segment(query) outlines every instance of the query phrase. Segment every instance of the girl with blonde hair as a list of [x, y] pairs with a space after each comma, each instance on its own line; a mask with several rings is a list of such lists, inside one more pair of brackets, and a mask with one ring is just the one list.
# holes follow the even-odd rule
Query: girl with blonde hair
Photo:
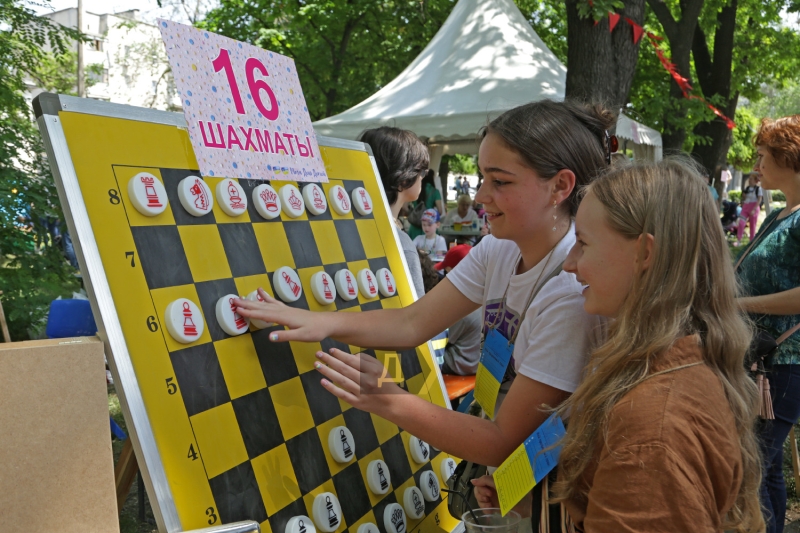
[[[717, 211], [702, 177], [685, 163], [675, 161], [620, 167], [589, 185], [576, 217], [576, 242], [563, 267], [584, 284], [585, 311], [610, 318], [608, 340], [591, 355], [583, 382], [557, 410], [568, 422], [559, 461], [558, 481], [553, 487], [556, 500], [564, 503], [577, 532], [661, 531], [687, 532], [764, 531], [758, 494], [761, 466], [754, 426], [757, 415], [757, 388], [744, 369], [743, 359], [751, 337], [750, 327], [736, 305], [737, 285]], [[490, 483], [483, 479], [475, 496], [487, 507], [495, 497]]]

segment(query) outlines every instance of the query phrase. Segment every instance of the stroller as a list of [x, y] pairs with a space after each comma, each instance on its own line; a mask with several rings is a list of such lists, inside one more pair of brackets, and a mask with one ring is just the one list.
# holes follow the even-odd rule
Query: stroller
[[721, 222], [726, 235], [728, 234], [735, 235], [737, 230], [738, 222], [738, 216], [741, 211], [741, 209], [736, 201], [722, 200], [722, 211]]

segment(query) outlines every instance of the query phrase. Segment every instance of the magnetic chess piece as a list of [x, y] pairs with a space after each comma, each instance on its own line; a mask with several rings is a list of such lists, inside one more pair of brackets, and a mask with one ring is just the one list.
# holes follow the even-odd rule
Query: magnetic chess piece
[[288, 520], [284, 529], [284, 533], [316, 533], [316, 529], [312, 521], [308, 516], [302, 515], [292, 517]]
[[344, 188], [339, 185], [333, 185], [328, 192], [328, 196], [332, 209], [338, 214], [343, 216], [348, 214], [351, 210], [350, 201]]
[[292, 218], [296, 218], [301, 217], [305, 210], [305, 206], [302, 195], [297, 187], [291, 184], [285, 184], [278, 192], [282, 206], [283, 212], [288, 216]]
[[[250, 323], [254, 328], [259, 329], [263, 329], [271, 326], [274, 324], [268, 323], [258, 319], [250, 318]], [[264, 301], [258, 292], [258, 290], [255, 290], [247, 295], [246, 299], [252, 301], [257, 301], [262, 302]]]
[[388, 467], [384, 461], [379, 459], [377, 459], [370, 462], [367, 467], [366, 472], [367, 483], [370, 490], [377, 495], [382, 495], [389, 492], [391, 480]]
[[366, 298], [370, 299], [375, 297], [379, 294], [375, 284], [375, 276], [370, 269], [366, 268], [359, 271], [356, 277], [359, 289], [362, 295]]
[[423, 500], [423, 496], [419, 488], [413, 486], [408, 488], [404, 491], [403, 502], [403, 507], [407, 515], [414, 519], [420, 519], [425, 514], [425, 510]]
[[359, 526], [356, 533], [379, 533], [377, 525], [371, 522], [367, 522]]
[[206, 215], [213, 209], [213, 200], [210, 188], [201, 177], [193, 176], [188, 176], [179, 182], [178, 187], [178, 194], [181, 204], [188, 213], [194, 216], [199, 217]]
[[311, 284], [312, 293], [319, 304], [324, 306], [332, 304], [335, 300], [335, 295], [331, 287], [333, 280], [326, 272], [321, 271], [312, 275], [310, 282]]
[[430, 452], [429, 445], [416, 437], [411, 436], [409, 440], [409, 447], [412, 458], [417, 463], [422, 464], [428, 461], [430, 456]]
[[379, 292], [385, 297], [390, 297], [397, 293], [396, 292], [394, 276], [388, 268], [381, 268], [375, 272], [375, 279], [376, 277]]
[[199, 340], [204, 331], [204, 323], [200, 309], [193, 301], [185, 298], [180, 298], [168, 304], [165, 310], [164, 317], [167, 329], [173, 339], [183, 344], [187, 344]]
[[340, 269], [334, 276], [334, 280], [338, 295], [345, 301], [351, 301], [357, 297], [357, 292], [353, 283], [354, 276], [352, 272], [347, 269]]
[[419, 487], [425, 500], [429, 502], [434, 502], [439, 499], [440, 491], [440, 486], [439, 481], [435, 473], [431, 470], [427, 470], [420, 475], [419, 482]]
[[453, 475], [456, 469], [456, 463], [454, 459], [448, 457], [444, 459], [440, 465], [440, 475], [443, 483], [447, 485], [447, 480]]
[[352, 192], [352, 204], [355, 208], [357, 212], [363, 216], [369, 216], [373, 211], [373, 205], [371, 197], [367, 191], [362, 187], [357, 187]]
[[389, 503], [384, 509], [383, 517], [385, 529], [387, 533], [405, 533], [406, 529], [406, 516], [402, 506], [397, 503]]
[[305, 185], [303, 189], [303, 198], [308, 211], [315, 215], [322, 215], [327, 209], [327, 204], [322, 190], [319, 185], [313, 183]]
[[273, 287], [277, 296], [285, 302], [289, 303], [297, 301], [302, 294], [302, 286], [298, 275], [291, 267], [281, 267], [273, 273]]
[[355, 447], [354, 439], [352, 434], [348, 428], [344, 426], [337, 426], [330, 431], [328, 437], [328, 448], [334, 460], [339, 463], [346, 463], [350, 462], [354, 455]]
[[247, 331], [249, 324], [249, 319], [243, 317], [236, 312], [236, 307], [233, 301], [240, 296], [233, 294], [229, 294], [219, 298], [215, 306], [215, 314], [219, 325], [223, 331], [229, 335], [234, 336], [240, 335]]
[[247, 208], [247, 200], [243, 189], [240, 184], [230, 178], [226, 178], [216, 185], [216, 199], [221, 209], [229, 216], [236, 217], [244, 213]]
[[271, 220], [279, 216], [281, 211], [281, 202], [277, 192], [269, 184], [261, 184], [254, 189], [252, 194], [253, 198], [253, 204], [258, 212], [264, 219]]
[[166, 208], [168, 203], [166, 191], [160, 180], [150, 173], [144, 172], [140, 172], [134, 176], [128, 181], [127, 190], [129, 199], [134, 208], [143, 215], [150, 217], [160, 215]]
[[324, 492], [315, 497], [312, 507], [312, 516], [317, 528], [326, 533], [333, 533], [340, 526], [341, 508], [339, 502], [335, 495], [329, 492]]

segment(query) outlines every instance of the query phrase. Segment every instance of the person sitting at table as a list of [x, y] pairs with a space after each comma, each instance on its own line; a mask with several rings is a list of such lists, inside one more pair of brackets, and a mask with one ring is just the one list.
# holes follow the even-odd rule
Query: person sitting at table
[[421, 224], [424, 234], [414, 238], [413, 242], [417, 249], [427, 253], [433, 256], [443, 256], [447, 251], [447, 245], [443, 236], [437, 234], [440, 225], [439, 218], [439, 212], [435, 209], [428, 209], [423, 212], [421, 219]]
[[457, 210], [452, 210], [447, 213], [443, 221], [444, 225], [452, 226], [456, 223], [466, 224], [470, 224], [474, 221], [478, 221], [478, 215], [472, 207], [472, 200], [469, 195], [465, 195], [458, 196], [457, 203]]

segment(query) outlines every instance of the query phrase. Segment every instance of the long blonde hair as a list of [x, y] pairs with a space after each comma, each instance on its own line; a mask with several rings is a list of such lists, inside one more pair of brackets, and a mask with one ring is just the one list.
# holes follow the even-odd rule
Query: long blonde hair
[[631, 240], [648, 233], [654, 236], [653, 256], [649, 268], [636, 278], [618, 316], [609, 327], [608, 340], [592, 354], [585, 378], [574, 393], [558, 410], [562, 414], [571, 413], [560, 457], [560, 476], [554, 490], [558, 500], [570, 498], [585, 500], [589, 487], [581, 483], [582, 476], [593, 460], [597, 444], [605, 435], [611, 410], [620, 399], [645, 379], [652, 363], [681, 337], [695, 333], [700, 337], [705, 363], [720, 379], [736, 423], [743, 463], [743, 478], [735, 504], [723, 521], [724, 530], [761, 531], [764, 525], [758, 495], [761, 473], [760, 457], [754, 430], [757, 413], [757, 388], [745, 371], [743, 359], [751, 338], [751, 328], [736, 304], [737, 283], [716, 207], [704, 181], [688, 162], [671, 159], [659, 163], [637, 164], [615, 168], [585, 188], [603, 204], [611, 228]]

